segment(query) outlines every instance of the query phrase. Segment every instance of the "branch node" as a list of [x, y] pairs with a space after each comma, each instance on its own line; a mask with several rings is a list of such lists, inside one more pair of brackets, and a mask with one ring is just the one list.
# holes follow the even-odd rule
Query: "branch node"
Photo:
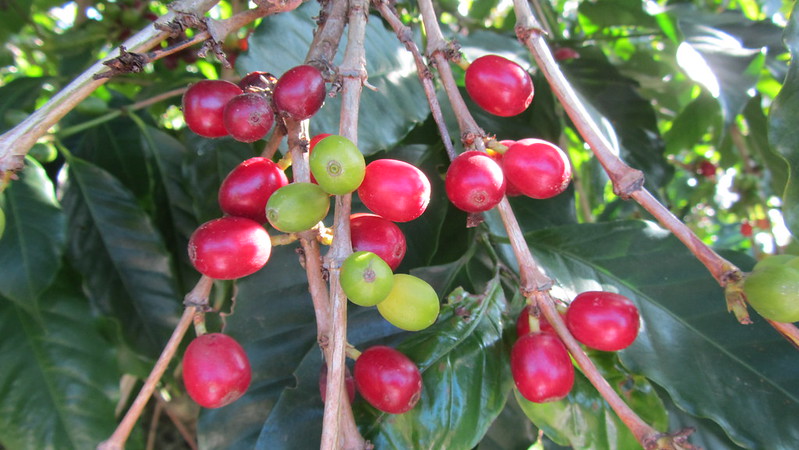
[[138, 73], [142, 72], [144, 66], [149, 60], [146, 56], [141, 54], [127, 51], [125, 46], [120, 45], [119, 56], [102, 63], [111, 69], [107, 71], [93, 75], [93, 79], [97, 80], [105, 78], [110, 78], [117, 75], [127, 73]]
[[688, 437], [696, 430], [692, 427], [679, 430], [673, 433], [661, 433], [648, 436], [644, 438], [642, 444], [646, 450], [699, 450], [699, 447], [695, 446], [688, 442]]
[[546, 36], [548, 35], [547, 31], [540, 27], [534, 26], [525, 26], [517, 25], [515, 28], [515, 32], [519, 40], [523, 42], [531, 38], [535, 37]]
[[640, 191], [643, 187], [645, 179], [644, 175], [642, 171], [630, 168], [623, 171], [620, 177], [614, 177], [613, 181], [614, 193], [624, 200], [629, 200], [635, 192]]

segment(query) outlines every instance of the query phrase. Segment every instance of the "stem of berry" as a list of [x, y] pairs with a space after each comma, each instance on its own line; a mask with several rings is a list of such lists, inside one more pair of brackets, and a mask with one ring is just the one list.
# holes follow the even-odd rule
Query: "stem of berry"
[[[739, 282], [743, 277], [742, 271], [732, 263], [723, 258], [705, 244], [681, 221], [659, 202], [643, 186], [643, 174], [623, 163], [613, 151], [612, 147], [588, 113], [576, 93], [558, 67], [544, 39], [538, 22], [532, 13], [526, 0], [514, 0], [514, 7], [517, 18], [516, 32], [519, 39], [529, 50], [568, 115], [612, 180], [616, 194], [624, 198], [632, 198], [657, 219], [661, 224], [672, 232], [704, 265], [721, 286], [726, 288], [729, 283]], [[728, 308], [734, 312], [740, 323], [749, 323], [749, 317], [740, 301], [745, 298], [741, 291], [739, 295], [727, 296]], [[776, 328], [780, 334], [793, 343], [799, 332], [794, 325], [788, 324]]]
[[[332, 338], [327, 355], [327, 393], [323, 420], [322, 449], [355, 448], [363, 448], [365, 444], [356, 427], [346, 392], [345, 383], [347, 336], [347, 298], [340, 285], [340, 268], [343, 261], [352, 251], [349, 218], [351, 210], [351, 194], [335, 196], [334, 235], [331, 247], [325, 259], [325, 264], [327, 268], [332, 310]], [[348, 37], [343, 61], [339, 69], [342, 85], [339, 133], [357, 145], [360, 96], [367, 77], [365, 65], [365, 50], [364, 43], [368, 12], [368, 0], [349, 0]]]
[[210, 291], [214, 280], [203, 275], [196, 285], [186, 296], [184, 302], [186, 306], [180, 319], [157, 361], [131, 406], [109, 439], [99, 444], [97, 448], [101, 450], [120, 450], [124, 448], [126, 441], [152, 395], [158, 383], [165, 372], [178, 349], [179, 345], [187, 331], [193, 322], [196, 314], [203, 314], [204, 309], [207, 308]]
[[389, 24], [405, 47], [412, 54], [417, 69], [417, 73], [424, 90], [428, 102], [431, 106], [431, 112], [450, 160], [454, 159], [458, 155], [453, 147], [451, 139], [443, 117], [435, 90], [432, 75], [412, 37], [411, 29], [403, 24], [397, 14], [395, 7], [386, 0], [371, 0], [374, 5]]
[[[662, 437], [659, 433], [640, 418], [619, 396], [605, 380], [568, 330], [555, 305], [554, 301], [549, 294], [552, 282], [538, 265], [530, 251], [508, 201], [505, 197], [497, 206], [504, 224], [515, 256], [519, 265], [521, 291], [530, 304], [536, 304], [547, 320], [553, 327], [584, 373], [637, 439], [645, 447]], [[484, 150], [483, 139], [468, 139], [483, 136], [483, 132], [479, 129], [467, 108], [456, 86], [448, 65], [448, 61], [443, 58], [443, 38], [438, 27], [437, 17], [429, 0], [420, 0], [419, 4], [425, 26], [428, 33], [428, 54], [434, 58], [443, 84], [459, 122], [465, 145]], [[662, 448], [672, 448], [667, 445]]]

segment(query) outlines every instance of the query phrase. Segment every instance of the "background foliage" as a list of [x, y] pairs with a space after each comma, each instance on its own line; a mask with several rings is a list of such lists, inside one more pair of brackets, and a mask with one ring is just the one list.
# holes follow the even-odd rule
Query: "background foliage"
[[[196, 226], [221, 214], [215, 199], [219, 183], [238, 162], [259, 153], [262, 145], [200, 138], [184, 128], [177, 95], [143, 109], [129, 109], [135, 103], [203, 78], [235, 78], [254, 69], [280, 74], [304, 59], [320, 5], [310, 1], [295, 11], [264, 19], [226, 40], [236, 72], [187, 52], [145, 68], [147, 73], [118, 76], [96, 91], [33, 148], [25, 170], [0, 195], [7, 224], [0, 246], [0, 444], [6, 448], [89, 448], [106, 438], [163, 346], [181, 312], [181, 299], [199, 278], [186, 259], [186, 241]], [[585, 100], [625, 161], [646, 173], [647, 187], [704, 240], [746, 271], [764, 254], [799, 253], [792, 235], [799, 231], [799, 186], [793, 176], [799, 164], [797, 67], [788, 64], [799, 48], [799, 30], [792, 3], [771, 0], [597, 1], [535, 1], [561, 68]], [[792, 448], [799, 439], [799, 368], [795, 351], [756, 315], [752, 325], [741, 326], [726, 312], [721, 288], [683, 246], [633, 203], [620, 201], [513, 32], [514, 16], [509, 1], [435, 1], [446, 32], [459, 42], [467, 59], [498, 52], [530, 69], [537, 87], [533, 107], [518, 117], [497, 119], [469, 106], [482, 128], [502, 139], [545, 137], [567, 148], [575, 168], [575, 181], [566, 193], [551, 200], [511, 199], [532, 251], [556, 281], [555, 295], [565, 300], [584, 290], [604, 289], [629, 295], [642, 311], [644, 327], [635, 345], [617, 354], [590, 354], [605, 376], [639, 414], [660, 430], [696, 427], [691, 441], [706, 448]], [[415, 163], [432, 179], [434, 199], [422, 219], [402, 225], [410, 244], [401, 269], [429, 280], [445, 304], [436, 325], [413, 335], [391, 327], [374, 310], [350, 306], [349, 341], [359, 348], [378, 342], [400, 346], [424, 371], [424, 395], [416, 410], [401, 416], [385, 416], [358, 399], [354, 406], [361, 432], [381, 448], [523, 449], [528, 447], [631, 448], [635, 441], [582, 375], [566, 400], [538, 406], [515, 395], [507, 364], [516, 315], [522, 306], [514, 261], [499, 218], [491, 213], [482, 227], [465, 229], [465, 216], [445, 200], [442, 176], [448, 163], [408, 53], [378, 16], [371, 15], [367, 32], [367, 67], [374, 90], [364, 90], [359, 127], [359, 147], [368, 158], [391, 157]], [[223, 409], [199, 411], [183, 393], [176, 362], [158, 389], [172, 420], [188, 426], [202, 448], [310, 448], [318, 446], [323, 408], [317, 386], [320, 360], [307, 284], [293, 248], [277, 248], [264, 270], [236, 282], [218, 282], [214, 289], [215, 329], [223, 329], [243, 344], [255, 368], [252, 386], [243, 399]], [[167, 11], [162, 1], [1, 1], [0, 7], [0, 131], [11, 128], [126, 36]], [[185, 447], [175, 425], [150, 410], [127, 446], [144, 448], [148, 429], [158, 448]], [[331, 98], [311, 123], [312, 134], [337, 131], [339, 99]], [[397, 3], [421, 46], [420, 20], [414, 2]], [[210, 14], [225, 18], [245, 2], [221, 2]], [[451, 132], [457, 129], [450, 111], [444, 106]]]

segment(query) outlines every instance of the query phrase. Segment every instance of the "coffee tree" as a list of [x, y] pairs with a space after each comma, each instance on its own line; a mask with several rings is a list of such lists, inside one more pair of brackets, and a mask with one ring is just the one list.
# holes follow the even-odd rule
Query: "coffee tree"
[[797, 26], [791, 5], [769, 1], [544, 1], [229, 0], [26, 2], [1, 3], [0, 138], [0, 445], [6, 448], [545, 448], [794, 448], [799, 440], [799, 379], [797, 315], [797, 141]]

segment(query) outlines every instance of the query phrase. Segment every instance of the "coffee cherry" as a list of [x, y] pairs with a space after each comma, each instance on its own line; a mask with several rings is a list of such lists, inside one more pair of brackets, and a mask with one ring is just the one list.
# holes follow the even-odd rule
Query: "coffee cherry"
[[505, 58], [495, 55], [486, 55], [477, 59], [470, 64], [465, 73], [465, 86], [469, 95], [476, 104], [488, 112], [495, 115], [505, 117], [517, 115], [525, 111], [532, 101], [534, 93], [533, 83], [529, 74], [518, 64]]
[[552, 143], [539, 139], [522, 139], [511, 145], [502, 157], [503, 170], [508, 182], [513, 183], [524, 195], [537, 199], [543, 199], [550, 198], [561, 193], [567, 188], [571, 178], [571, 167], [567, 157], [563, 151]]
[[277, 80], [271, 73], [259, 71], [250, 72], [239, 81], [238, 86], [245, 92], [270, 92], [272, 91]]
[[702, 160], [698, 168], [698, 172], [706, 178], [710, 178], [715, 177], [718, 167], [710, 161], [706, 160]]
[[527, 334], [531, 333], [531, 320], [538, 322], [539, 331], [545, 333], [556, 334], [555, 330], [543, 315], [530, 317], [534, 307], [528, 304], [521, 312], [518, 317], [516, 323], [517, 337], [521, 337]]
[[275, 86], [273, 94], [273, 100], [277, 109], [295, 120], [305, 120], [314, 115], [321, 107], [325, 98], [325, 81], [320, 71], [315, 67], [308, 65], [301, 65], [293, 68], [284, 73], [278, 80]]
[[[517, 187], [505, 176], [506, 189], [505, 190], [505, 195], [509, 197], [514, 197], [524, 195], [518, 187]], [[487, 154], [493, 159], [502, 167], [503, 165], [502, 161], [503, 159], [504, 153], [500, 153], [496, 151], [488, 149]], [[512, 140], [502, 140], [498, 142], [508, 148], [512, 145], [518, 141]], [[504, 168], [503, 170], [503, 176], [504, 174]]]
[[799, 321], [799, 258], [792, 255], [778, 255], [765, 258], [756, 264], [752, 273], [748, 275], [744, 282], [744, 292], [750, 305], [764, 318], [778, 322], [790, 323]]
[[340, 282], [343, 291], [352, 302], [361, 306], [373, 306], [384, 300], [391, 291], [394, 281], [393, 272], [386, 262], [372, 252], [362, 251], [352, 253], [343, 262], [340, 269]]
[[557, 336], [549, 333], [538, 332], [524, 335], [518, 339], [512, 347], [510, 361], [512, 376], [516, 386], [522, 396], [531, 402], [540, 403], [558, 400], [569, 394], [574, 382], [574, 369], [567, 350]]
[[[348, 396], [350, 404], [355, 400], [356, 392], [356, 387], [354, 378], [349, 368], [345, 366], [345, 386]], [[326, 393], [328, 369], [327, 365], [324, 361], [320, 367], [320, 372], [318, 381], [321, 397], [323, 402], [326, 402]]]
[[207, 408], [217, 408], [228, 405], [238, 399], [246, 392], [251, 380], [251, 367], [245, 351], [237, 341], [227, 335], [219, 333], [212, 333], [199, 336], [192, 341], [187, 348], [182, 361], [184, 385], [190, 397], [201, 406]]
[[327, 192], [334, 195], [344, 195], [355, 191], [360, 185], [365, 175], [365, 161], [362, 154], [355, 144], [343, 136], [331, 135], [320, 140], [314, 145], [314, 149], [309, 155], [309, 163], [311, 172], [317, 183]]
[[555, 60], [559, 61], [563, 61], [580, 58], [580, 54], [575, 50], [571, 48], [567, 47], [562, 47], [554, 51], [553, 56]]
[[232, 98], [225, 107], [223, 113], [224, 126], [228, 133], [235, 139], [242, 142], [253, 142], [262, 139], [270, 130], [274, 122], [274, 113], [265, 96], [255, 93], [244, 93]]
[[566, 323], [569, 330], [578, 341], [591, 348], [603, 351], [616, 351], [628, 347], [637, 337], [640, 325], [639, 313], [637, 307], [626, 297], [615, 293], [596, 291], [588, 291], [580, 294], [571, 302], [566, 313]]
[[374, 346], [364, 351], [357, 359], [354, 366], [354, 376], [358, 392], [367, 402], [380, 411], [392, 414], [401, 414], [408, 411], [414, 407], [421, 397], [422, 383], [421, 375], [415, 363], [402, 353], [390, 347], [384, 346]]
[[418, 331], [426, 328], [433, 324], [438, 316], [440, 307], [438, 296], [433, 288], [425, 281], [417, 277], [406, 274], [395, 274], [392, 289], [386, 298], [377, 305], [378, 311], [388, 322], [397, 327], [409, 331]]
[[254, 157], [244, 161], [232, 170], [223, 181], [218, 192], [219, 205], [224, 212], [232, 216], [245, 217], [260, 223], [267, 222], [265, 209], [268, 200], [274, 191], [288, 184], [288, 180], [283, 170], [275, 163], [267, 158], [259, 157]]
[[747, 237], [751, 237], [753, 234], [753, 227], [749, 222], [745, 221], [740, 226], [740, 232], [742, 236]]
[[258, 223], [250, 219], [239, 217], [222, 217], [203, 224], [193, 232], [189, 240], [188, 247], [189, 258], [196, 269], [201, 273], [211, 278], [224, 280], [241, 278], [257, 271], [265, 265], [271, 255], [271, 240], [266, 230]]
[[330, 203], [329, 195], [316, 184], [296, 182], [280, 188], [272, 194], [267, 203], [266, 214], [269, 223], [278, 230], [289, 233], [308, 230], [324, 219], [328, 212]]
[[388, 220], [395, 222], [405, 222], [418, 218], [425, 210], [430, 201], [431, 189], [430, 182], [422, 171], [407, 162], [391, 159], [381, 159], [370, 162], [366, 167], [366, 174], [358, 190], [358, 194], [361, 200], [368, 209]]
[[467, 212], [474, 213], [486, 211], [492, 208], [502, 200], [505, 192], [505, 181], [502, 169], [488, 154], [477, 151], [468, 151], [459, 155], [451, 163], [446, 175], [445, 184], [446, 193], [451, 202], [458, 208]]
[[243, 93], [240, 87], [230, 82], [223, 80], [203, 80], [189, 86], [182, 98], [182, 108], [186, 124], [192, 131], [201, 136], [211, 138], [222, 137], [228, 135], [224, 122], [223, 114], [225, 106], [234, 97]]
[[325, 138], [333, 135], [329, 133], [321, 133], [316, 135], [315, 135], [310, 139], [309, 144], [309, 152], [312, 152], [318, 142]]
[[396, 270], [404, 258], [407, 247], [406, 240], [403, 232], [396, 224], [377, 215], [366, 213], [357, 213], [350, 216], [350, 229], [353, 251], [366, 251], [373, 252], [386, 262], [392, 270]]

